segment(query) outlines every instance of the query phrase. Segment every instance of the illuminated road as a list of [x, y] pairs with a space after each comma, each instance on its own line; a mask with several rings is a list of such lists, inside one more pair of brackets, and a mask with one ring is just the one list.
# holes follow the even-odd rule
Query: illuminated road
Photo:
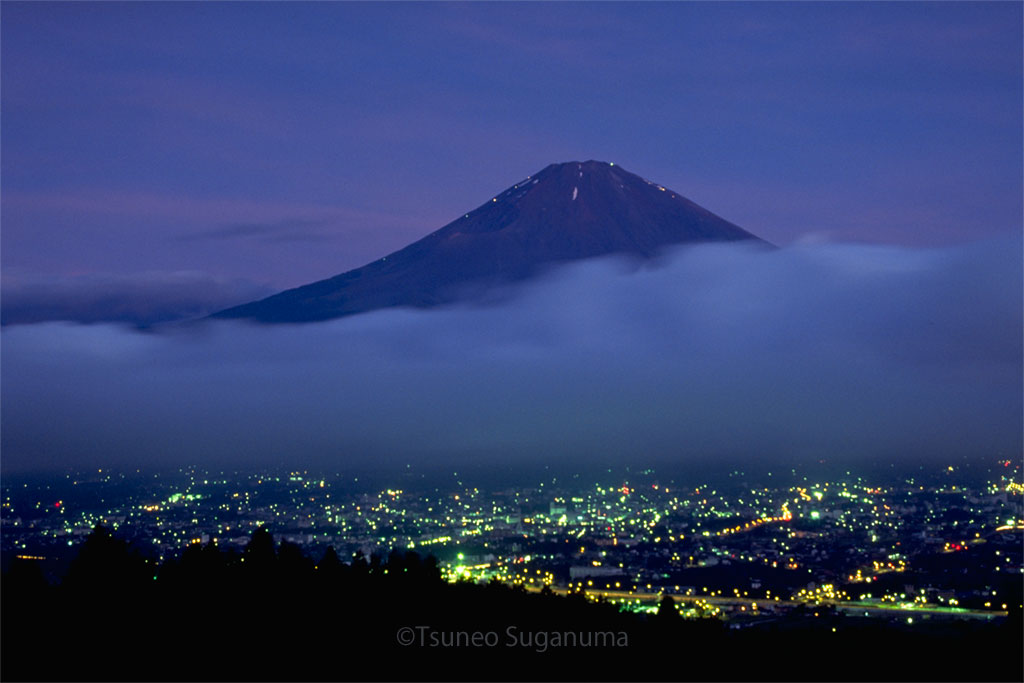
[[[884, 605], [877, 603], [866, 603], [853, 601], [840, 603], [828, 602], [817, 603], [788, 600], [738, 598], [734, 596], [692, 596], [671, 594], [677, 602], [703, 602], [715, 606], [735, 608], [744, 607], [752, 614], [757, 614], [764, 608], [805, 606], [809, 608], [820, 607], [824, 608], [833, 607], [838, 611], [852, 615], [889, 615], [900, 614], [908, 616], [938, 616], [977, 619], [988, 619], [1007, 616], [1007, 611], [987, 610], [974, 610], [934, 606], [929, 607], [913, 606], [904, 606], [900, 604]], [[592, 597], [603, 596], [610, 601], [636, 602], [657, 604], [662, 598], [662, 593], [655, 593], [603, 590], [590, 590], [585, 593]], [[564, 595], [568, 594], [567, 588], [551, 587], [556, 594]], [[539, 592], [539, 588], [529, 587], [528, 591]]]

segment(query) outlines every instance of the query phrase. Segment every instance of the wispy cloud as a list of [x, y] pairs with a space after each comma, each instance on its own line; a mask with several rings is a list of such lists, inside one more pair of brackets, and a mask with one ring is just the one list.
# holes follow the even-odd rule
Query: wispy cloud
[[[420, 236], [437, 227], [425, 225], [423, 216], [324, 204], [215, 197], [211, 198], [180, 194], [137, 191], [121, 191], [99, 188], [82, 188], [42, 192], [5, 191], [2, 201], [5, 210], [28, 215], [81, 215], [132, 220], [156, 219], [178, 221], [185, 228], [176, 234], [167, 231], [168, 238], [183, 240], [216, 240], [257, 237], [273, 241], [316, 241], [332, 239], [334, 234], [351, 236], [367, 230], [389, 229], [399, 235]], [[215, 227], [186, 229], [198, 225], [215, 225]]]
[[0, 298], [0, 322], [3, 326], [54, 321], [85, 323], [117, 322], [143, 326], [169, 321], [199, 317], [227, 307], [269, 295], [273, 292], [265, 286], [244, 280], [220, 278], [193, 271], [149, 272], [130, 274], [97, 273], [64, 277], [38, 277], [4, 274], [2, 294]]
[[266, 201], [245, 198], [237, 199], [221, 197], [209, 198], [183, 194], [82, 187], [73, 189], [57, 189], [49, 191], [4, 191], [3, 204], [11, 209], [43, 211], [60, 211], [100, 215], [113, 215], [143, 218], [156, 217], [212, 220], [235, 217], [282, 216], [281, 220], [292, 220], [295, 215], [312, 214], [322, 215], [343, 213], [345, 208], [312, 204]]
[[227, 224], [208, 230], [185, 234], [179, 238], [188, 241], [254, 239], [271, 242], [317, 242], [338, 239], [338, 235], [319, 230], [330, 225], [330, 221], [324, 220], [296, 219], [285, 219], [283, 220], [259, 223], [255, 222]]

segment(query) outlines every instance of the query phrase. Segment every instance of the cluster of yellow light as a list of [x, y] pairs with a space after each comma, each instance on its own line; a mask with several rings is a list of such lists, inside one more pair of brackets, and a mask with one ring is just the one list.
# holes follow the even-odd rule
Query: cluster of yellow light
[[435, 538], [424, 540], [419, 541], [418, 545], [423, 546], [450, 542], [453, 538], [450, 536], [443, 536]]
[[721, 614], [721, 610], [716, 606], [704, 600], [698, 599], [693, 601], [695, 616], [699, 616], [701, 614], [708, 616], [717, 616]]
[[553, 585], [554, 579], [554, 575], [550, 572], [545, 572], [541, 570], [536, 570], [532, 573], [527, 570], [512, 574], [510, 578], [503, 578], [499, 576], [502, 580], [514, 586], [534, 587], [547, 586]]
[[835, 588], [834, 584], [825, 584], [811, 589], [802, 589], [793, 596], [793, 600], [806, 601], [810, 601], [818, 603], [826, 601], [842, 601], [851, 599], [845, 591]]
[[904, 560], [898, 559], [894, 562], [883, 562], [876, 560], [872, 561], [872, 566], [876, 573], [893, 572], [903, 572], [906, 568], [906, 564]]
[[464, 579], [479, 581], [487, 578], [487, 574], [491, 567], [490, 562], [476, 565], [459, 565], [441, 568], [442, 578], [450, 582], [455, 582]]
[[786, 503], [783, 503], [781, 515], [777, 517], [762, 517], [746, 523], [727, 528], [713, 534], [710, 532], [704, 532], [703, 536], [715, 536], [720, 537], [751, 530], [763, 525], [773, 523], [787, 522], [792, 520], [792, 514], [788, 509]]

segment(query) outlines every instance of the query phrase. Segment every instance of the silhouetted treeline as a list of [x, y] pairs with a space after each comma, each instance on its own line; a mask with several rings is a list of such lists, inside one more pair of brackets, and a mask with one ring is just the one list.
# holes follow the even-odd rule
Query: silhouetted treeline
[[[49, 586], [32, 561], [14, 561], [3, 578], [1, 676], [6, 680], [613, 680], [1021, 680], [1019, 612], [999, 625], [953, 622], [900, 627], [842, 617], [824, 609], [737, 631], [718, 619], [682, 620], [668, 596], [652, 616], [620, 612], [616, 606], [574, 596], [529, 593], [494, 582], [488, 585], [443, 582], [435, 559], [397, 550], [386, 556], [339, 558], [332, 548], [315, 560], [289, 542], [276, 543], [266, 528], [257, 529], [243, 552], [221, 550], [214, 543], [189, 545], [178, 558], [159, 564], [142, 556], [106, 529], [98, 526], [83, 544], [62, 583]], [[579, 634], [576, 647], [553, 642], [562, 633]]]

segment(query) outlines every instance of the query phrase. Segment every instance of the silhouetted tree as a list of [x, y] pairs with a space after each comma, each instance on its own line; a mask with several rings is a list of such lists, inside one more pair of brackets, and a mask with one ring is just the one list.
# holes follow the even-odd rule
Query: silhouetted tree
[[283, 540], [279, 547], [277, 555], [278, 566], [286, 581], [294, 581], [311, 575], [313, 570], [313, 563], [303, 553], [301, 547], [294, 543]]
[[337, 573], [343, 566], [333, 546], [329, 546], [320, 561], [316, 566], [316, 570], [328, 573]]
[[668, 594], [664, 594], [660, 601], [656, 616], [659, 621], [666, 622], [679, 622], [681, 618], [676, 607], [674, 598]]
[[314, 568], [314, 578], [319, 596], [333, 595], [344, 589], [351, 579], [351, 570], [341, 562], [334, 548], [330, 545]]
[[367, 573], [369, 569], [366, 558], [362, 550], [357, 550], [353, 557], [351, 564], [351, 568], [355, 574], [361, 576]]
[[63, 585], [74, 591], [91, 593], [95, 595], [105, 591], [110, 591], [119, 594], [138, 589], [152, 579], [153, 572], [141, 556], [131, 551], [127, 542], [112, 535], [109, 529], [98, 523], [80, 548], [78, 554], [72, 562]]
[[437, 558], [431, 555], [422, 561], [421, 567], [422, 577], [423, 581], [427, 583], [437, 583], [441, 582], [441, 572], [439, 567]]
[[405, 555], [397, 548], [393, 548], [390, 552], [387, 559], [387, 565], [389, 572], [397, 575], [406, 572], [408, 568]]
[[383, 570], [384, 564], [382, 558], [379, 553], [375, 552], [371, 554], [368, 570], [372, 576], [378, 577], [383, 575]]
[[262, 564], [272, 564], [276, 556], [274, 541], [272, 536], [265, 526], [260, 526], [253, 533], [244, 551], [244, 558], [247, 563]]

